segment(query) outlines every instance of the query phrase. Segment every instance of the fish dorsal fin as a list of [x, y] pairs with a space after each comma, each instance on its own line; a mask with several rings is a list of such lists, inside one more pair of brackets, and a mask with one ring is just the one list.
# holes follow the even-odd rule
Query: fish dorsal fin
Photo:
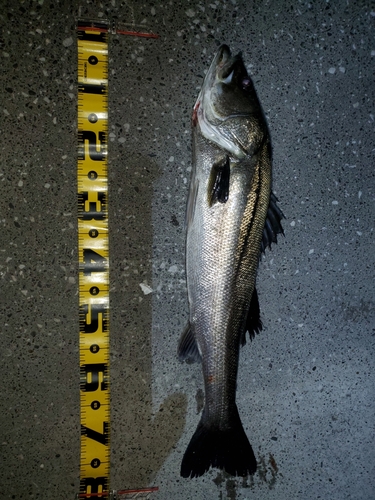
[[185, 361], [190, 364], [196, 362], [201, 362], [201, 357], [197, 343], [192, 328], [189, 322], [186, 327], [181, 336], [178, 347], [178, 357], [180, 361]]
[[244, 331], [241, 340], [241, 344], [243, 347], [246, 343], [246, 333], [249, 332], [250, 341], [254, 338], [256, 333], [260, 333], [260, 331], [264, 328], [260, 319], [260, 310], [258, 296], [256, 288], [254, 288], [247, 317]]
[[271, 248], [272, 243], [277, 243], [277, 235], [280, 234], [284, 235], [284, 231], [281, 224], [281, 220], [285, 216], [277, 205], [277, 199], [275, 195], [271, 191], [270, 199], [265, 225], [263, 231], [261, 246], [261, 252], [264, 253], [267, 247]]
[[210, 207], [217, 202], [224, 203], [228, 200], [229, 194], [230, 170], [230, 163], [229, 156], [225, 156], [224, 158], [213, 164], [210, 175], [208, 183], [207, 193], [208, 203]]

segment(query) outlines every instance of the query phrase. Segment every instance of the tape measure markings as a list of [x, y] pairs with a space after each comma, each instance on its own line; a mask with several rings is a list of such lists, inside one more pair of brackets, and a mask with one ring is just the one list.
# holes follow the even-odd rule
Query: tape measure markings
[[[108, 22], [80, 20], [77, 26], [78, 48], [78, 150], [77, 173], [78, 197], [78, 238], [79, 272], [80, 376], [81, 442], [80, 477], [80, 492], [76, 498], [115, 498], [116, 492], [109, 492], [110, 448], [110, 403], [109, 380], [109, 256], [108, 233], [108, 179], [107, 148], [108, 126], [108, 32], [150, 38], [160, 38], [155, 33], [116, 29], [114, 24], [110, 30]], [[136, 490], [121, 490], [118, 494], [138, 494], [158, 491], [157, 487]]]
[[79, 283], [80, 365], [81, 450], [80, 469], [80, 496], [86, 498], [101, 496], [109, 498], [110, 432], [109, 352], [109, 269], [108, 214], [107, 200], [108, 196], [107, 157], [108, 111], [108, 28], [106, 23], [95, 22], [89, 27], [86, 22], [80, 21], [77, 28], [78, 44], [78, 159], [77, 163]]

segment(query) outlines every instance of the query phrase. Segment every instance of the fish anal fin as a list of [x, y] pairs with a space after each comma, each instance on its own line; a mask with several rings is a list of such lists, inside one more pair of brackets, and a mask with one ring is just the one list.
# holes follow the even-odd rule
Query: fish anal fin
[[254, 288], [246, 320], [245, 327], [241, 340], [241, 344], [243, 347], [246, 343], [246, 332], [248, 332], [251, 341], [255, 336], [255, 334], [259, 334], [263, 327], [260, 317], [260, 310], [258, 296], [256, 288]]
[[284, 235], [284, 231], [280, 221], [285, 218], [283, 213], [277, 204], [277, 199], [275, 195], [271, 192], [269, 205], [262, 238], [261, 247], [261, 252], [264, 253], [267, 247], [271, 248], [272, 243], [277, 243], [277, 235], [280, 234]]
[[211, 171], [208, 183], [207, 194], [208, 203], [210, 207], [216, 202], [225, 203], [227, 202], [229, 195], [230, 171], [230, 163], [229, 156], [225, 157], [212, 165]]
[[189, 364], [196, 362], [201, 362], [201, 357], [197, 343], [192, 329], [190, 323], [188, 323], [181, 336], [178, 347], [178, 357], [181, 362], [185, 361]]

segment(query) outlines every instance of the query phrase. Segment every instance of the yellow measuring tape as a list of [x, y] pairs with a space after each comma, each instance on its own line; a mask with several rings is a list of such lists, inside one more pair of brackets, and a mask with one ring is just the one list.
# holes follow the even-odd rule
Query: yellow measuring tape
[[80, 364], [81, 452], [80, 465], [80, 489], [79, 498], [109, 498], [110, 444], [109, 428], [110, 422], [109, 357], [109, 260], [107, 199], [108, 193], [107, 158], [108, 114], [108, 27], [106, 23], [80, 21], [77, 26], [78, 46], [78, 163], [77, 167], [78, 185], [78, 242], [79, 264]]
[[[80, 355], [81, 456], [80, 461], [80, 491], [76, 498], [89, 498], [116, 499], [120, 495], [149, 494], [159, 489], [154, 487], [135, 490], [110, 491], [109, 473], [110, 469], [110, 403], [109, 380], [109, 262], [108, 227], [108, 178], [107, 147], [108, 125], [108, 34], [110, 30], [107, 22], [93, 21], [79, 21], [77, 26], [78, 48], [78, 162], [77, 166], [78, 190], [78, 239], [79, 273]], [[124, 35], [152, 38], [158, 38], [158, 34], [116, 29], [112, 26], [111, 32]]]

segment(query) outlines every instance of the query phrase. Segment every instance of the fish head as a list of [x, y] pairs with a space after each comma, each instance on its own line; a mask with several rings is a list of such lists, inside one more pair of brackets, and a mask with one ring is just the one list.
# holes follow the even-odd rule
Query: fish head
[[244, 64], [241, 53], [232, 55], [228, 45], [222, 45], [215, 56], [206, 75], [193, 112], [193, 126], [199, 124], [203, 136], [210, 141], [214, 142], [237, 158], [243, 158], [253, 147], [253, 137], [249, 135], [253, 128], [248, 124], [255, 121], [255, 128], [263, 121], [263, 114], [251, 79]]

